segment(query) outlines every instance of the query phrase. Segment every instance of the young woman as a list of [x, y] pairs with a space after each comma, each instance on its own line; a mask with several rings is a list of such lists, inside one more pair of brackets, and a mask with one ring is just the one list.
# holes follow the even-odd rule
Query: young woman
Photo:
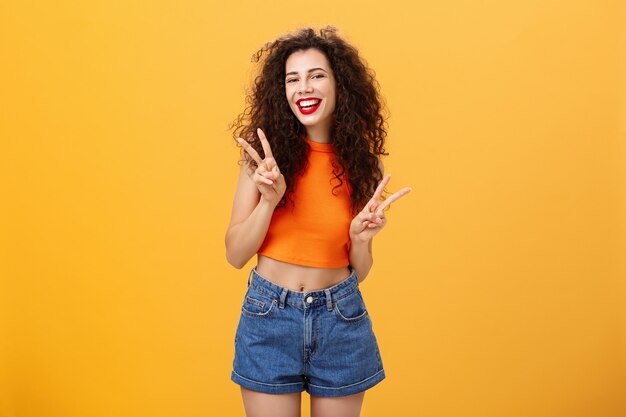
[[300, 415], [301, 391], [310, 392], [312, 417], [359, 416], [365, 391], [385, 378], [381, 356], [359, 285], [366, 277], [372, 265], [372, 239], [386, 224], [384, 208], [411, 190], [405, 188], [383, 200], [382, 193], [390, 177], [384, 177], [380, 156], [384, 154], [385, 126], [377, 82], [354, 48], [339, 37], [334, 27], [326, 27], [318, 34], [309, 28], [281, 37], [265, 46], [254, 55], [254, 60], [262, 62], [260, 73], [247, 100], [248, 106], [233, 124], [235, 137], [244, 152], [230, 222], [225, 239], [227, 260], [240, 269], [257, 253], [257, 264], [250, 272], [235, 338], [235, 354], [231, 379], [240, 385], [247, 417], [291, 417]]

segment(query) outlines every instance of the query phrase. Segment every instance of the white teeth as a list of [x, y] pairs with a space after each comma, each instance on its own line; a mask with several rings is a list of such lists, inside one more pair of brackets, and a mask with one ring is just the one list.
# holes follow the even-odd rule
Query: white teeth
[[299, 102], [300, 107], [310, 107], [318, 104], [321, 100], [314, 99], [312, 100], [304, 100]]

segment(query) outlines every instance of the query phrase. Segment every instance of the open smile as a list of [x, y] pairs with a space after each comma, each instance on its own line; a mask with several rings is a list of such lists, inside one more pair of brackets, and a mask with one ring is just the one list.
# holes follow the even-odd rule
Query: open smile
[[299, 99], [296, 104], [301, 113], [306, 115], [314, 113], [320, 106], [322, 100], [315, 98], [309, 98], [307, 99]]

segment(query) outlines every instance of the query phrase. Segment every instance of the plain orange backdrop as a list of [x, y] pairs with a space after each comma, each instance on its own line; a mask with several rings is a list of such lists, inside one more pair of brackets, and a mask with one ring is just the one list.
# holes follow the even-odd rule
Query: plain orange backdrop
[[366, 394], [362, 416], [479, 417], [618, 417], [626, 415], [626, 76], [626, 12], [618, 0], [428, 1], [205, 2], [201, 1], [4, 1], [0, 7], [0, 194], [0, 417], [165, 417], [244, 416], [238, 386], [230, 381], [234, 336], [249, 267], [237, 271], [225, 261], [224, 240], [237, 174], [238, 152], [227, 126], [243, 108], [245, 90], [255, 74], [249, 57], [268, 40], [299, 27], [335, 24], [375, 71], [390, 114], [386, 171], [392, 174], [390, 192], [409, 185], [414, 191], [391, 207], [388, 225], [374, 241], [375, 264], [362, 288], [380, 345], [387, 379]]

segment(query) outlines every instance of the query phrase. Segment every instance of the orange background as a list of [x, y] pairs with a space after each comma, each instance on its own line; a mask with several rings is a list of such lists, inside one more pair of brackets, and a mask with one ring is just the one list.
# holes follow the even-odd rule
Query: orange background
[[626, 415], [626, 41], [624, 4], [616, 0], [387, 2], [322, 0], [314, 2], [72, 1], [51, 2], [4, 1], [0, 7], [0, 168], [2, 192], [0, 211], [0, 417], [148, 417], [244, 416], [238, 386], [230, 381], [234, 337], [249, 266], [237, 271], [226, 263], [223, 242], [236, 181], [238, 152], [226, 127], [244, 107], [244, 90], [254, 75], [250, 57], [266, 41], [305, 25], [335, 24], [375, 70], [391, 115], [386, 170], [393, 175], [390, 192], [409, 185], [414, 191], [391, 208], [388, 225], [374, 241], [375, 264], [362, 288], [379, 342], [388, 378], [366, 394], [362, 416], [476, 417], [617, 417]]

